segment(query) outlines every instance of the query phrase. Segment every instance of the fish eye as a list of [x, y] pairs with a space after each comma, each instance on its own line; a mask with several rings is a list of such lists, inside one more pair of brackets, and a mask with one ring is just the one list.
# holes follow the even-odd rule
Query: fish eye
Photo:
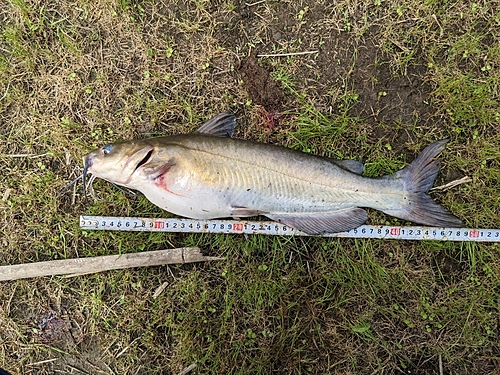
[[102, 150], [104, 155], [107, 155], [108, 154], [112, 151], [113, 147], [111, 144], [109, 144], [104, 146], [103, 146]]

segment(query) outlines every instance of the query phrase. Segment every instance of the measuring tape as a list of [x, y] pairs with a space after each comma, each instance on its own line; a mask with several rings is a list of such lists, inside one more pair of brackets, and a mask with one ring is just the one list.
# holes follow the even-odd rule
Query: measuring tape
[[[270, 221], [202, 220], [170, 218], [169, 219], [147, 218], [115, 217], [92, 216], [80, 216], [80, 228], [86, 230], [142, 231], [155, 232], [207, 233], [242, 234], [254, 234], [296, 236], [308, 236], [305, 233], [279, 223]], [[321, 235], [325, 237], [363, 238], [391, 239], [422, 240], [457, 241], [492, 242], [500, 242], [500, 229], [492, 229], [443, 228], [414, 226], [383, 226], [363, 225], [359, 227], [346, 232]]]

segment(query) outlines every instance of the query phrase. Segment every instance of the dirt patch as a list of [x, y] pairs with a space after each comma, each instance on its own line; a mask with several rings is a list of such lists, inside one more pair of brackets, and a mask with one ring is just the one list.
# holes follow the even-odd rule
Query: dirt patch
[[365, 131], [368, 136], [367, 141], [372, 144], [380, 141], [389, 142], [398, 153], [405, 150], [405, 144], [414, 142], [416, 138], [414, 127], [434, 127], [430, 120], [434, 112], [430, 104], [431, 87], [425, 80], [427, 68], [419, 63], [407, 66], [405, 74], [399, 74], [393, 71], [386, 55], [380, 45], [380, 38], [375, 28], [367, 31], [364, 36], [355, 41], [349, 33], [340, 33], [329, 38], [321, 49], [318, 59], [318, 74], [321, 78], [323, 93], [333, 88], [342, 89], [351, 94], [353, 99], [348, 112], [352, 117], [360, 117], [365, 126]]
[[285, 99], [283, 92], [278, 86], [277, 82], [272, 78], [267, 70], [259, 65], [256, 56], [251, 56], [243, 60], [239, 69], [239, 73], [243, 81], [246, 90], [249, 96], [254, 103], [263, 107], [268, 112], [280, 112], [282, 109], [283, 103]]
[[[432, 88], [426, 80], [427, 69], [424, 58], [420, 58], [418, 51], [414, 51], [408, 61], [396, 64], [386, 49], [402, 50], [396, 45], [387, 45], [379, 26], [372, 26], [356, 34], [342, 29], [346, 25], [337, 25], [325, 21], [325, 14], [337, 11], [336, 7], [313, 4], [305, 8], [299, 4], [281, 2], [259, 7], [241, 7], [240, 18], [233, 21], [229, 28], [234, 30], [245, 29], [249, 38], [244, 43], [254, 43], [262, 38], [266, 43], [257, 44], [253, 50], [259, 53], [274, 52], [280, 48], [292, 51], [297, 50], [318, 50], [317, 54], [298, 56], [288, 63], [293, 69], [295, 90], [302, 92], [323, 112], [337, 113], [348, 108], [348, 114], [361, 119], [366, 140], [370, 144], [381, 142], [389, 143], [397, 153], [407, 153], [409, 144], [414, 144], [417, 139], [415, 128], [435, 129], [439, 125], [430, 120], [436, 111], [430, 100]], [[283, 103], [286, 111], [297, 103], [285, 102], [264, 68], [253, 58], [243, 61], [240, 72], [249, 96], [257, 104], [263, 105], [268, 111], [279, 107], [279, 103]], [[241, 34], [234, 32], [234, 38], [225, 39], [226, 44], [241, 43]], [[270, 64], [278, 66], [287, 60], [271, 60]], [[297, 22], [297, 17], [303, 17], [303, 22]], [[260, 64], [265, 66], [266, 60], [260, 60]]]
[[49, 310], [35, 318], [34, 327], [34, 338], [44, 344], [55, 346], [65, 350], [71, 349], [76, 345], [71, 332], [71, 323], [63, 316], [59, 313], [53, 310]]
[[[424, 79], [427, 68], [420, 63], [407, 66], [404, 74], [392, 70], [387, 57], [380, 45], [380, 36], [375, 28], [371, 28], [360, 38], [355, 41], [349, 33], [340, 33], [327, 42], [322, 48], [318, 59], [323, 81], [333, 87], [335, 82], [343, 79], [347, 89], [352, 91], [358, 95], [357, 102], [351, 109], [351, 115], [360, 116], [368, 123], [378, 125], [382, 123], [389, 124], [396, 122], [413, 123], [417, 121], [425, 123], [429, 118], [432, 109], [428, 103], [431, 89]], [[419, 62], [418, 57], [413, 60]], [[332, 65], [332, 60], [336, 62]]]
[[284, 108], [285, 96], [281, 88], [278, 84], [271, 76], [268, 70], [259, 65], [258, 61], [255, 55], [251, 55], [242, 61], [238, 71], [249, 97], [253, 103], [261, 107], [259, 110], [259, 126], [263, 127], [264, 133], [269, 134], [279, 126], [279, 122], [282, 116], [282, 109]]
[[388, 140], [398, 152], [403, 150], [405, 143], [411, 143], [415, 141], [414, 125], [428, 126], [430, 117], [432, 113], [432, 107], [428, 104], [431, 89], [424, 79], [426, 68], [421, 65], [411, 65], [407, 67], [406, 75], [397, 75], [391, 71], [389, 64], [383, 61], [384, 57], [382, 52], [375, 44], [370, 32], [361, 45], [357, 46], [357, 60], [349, 77], [353, 90], [359, 95], [357, 103], [351, 108], [350, 113], [355, 116], [361, 116], [371, 128], [371, 141], [376, 142], [382, 140]]

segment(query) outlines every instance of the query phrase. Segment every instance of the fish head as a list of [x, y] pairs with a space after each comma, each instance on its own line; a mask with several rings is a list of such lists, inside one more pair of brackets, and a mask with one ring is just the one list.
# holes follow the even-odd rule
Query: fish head
[[101, 178], [112, 183], [132, 188], [137, 188], [140, 183], [141, 177], [141, 167], [148, 163], [152, 159], [155, 152], [155, 147], [147, 142], [138, 140], [140, 141], [134, 141], [122, 142], [104, 145], [100, 148], [93, 151], [83, 157], [84, 169], [84, 180], [87, 173], [91, 173], [95, 177]]

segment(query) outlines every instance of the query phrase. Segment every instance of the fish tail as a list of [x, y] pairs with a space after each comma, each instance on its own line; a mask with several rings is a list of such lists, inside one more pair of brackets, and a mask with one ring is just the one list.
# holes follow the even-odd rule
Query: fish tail
[[462, 221], [436, 202], [427, 193], [432, 187], [440, 169], [440, 160], [435, 158], [444, 150], [448, 138], [434, 143], [426, 147], [414, 161], [408, 166], [390, 177], [401, 181], [404, 189], [406, 202], [400, 209], [384, 211], [390, 215], [406, 220], [415, 222], [426, 225], [440, 227], [459, 227], [463, 226]]

